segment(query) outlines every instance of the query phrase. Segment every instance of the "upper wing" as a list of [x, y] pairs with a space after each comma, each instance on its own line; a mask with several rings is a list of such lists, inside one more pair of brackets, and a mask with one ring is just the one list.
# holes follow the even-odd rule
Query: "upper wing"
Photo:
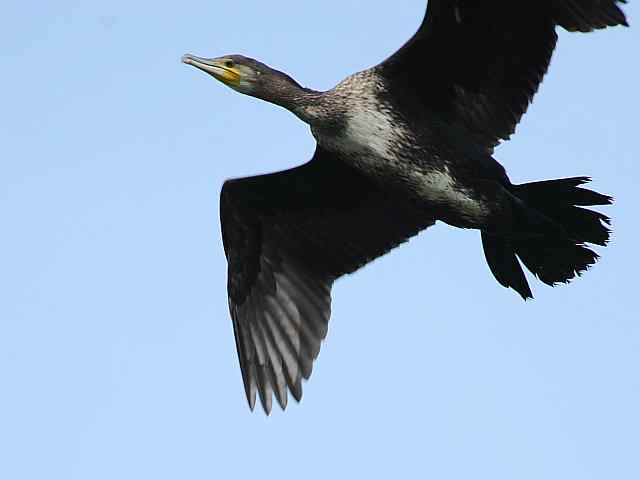
[[417, 33], [397, 52], [377, 67], [390, 80], [389, 84], [399, 92], [410, 92], [411, 99], [418, 99], [423, 106], [438, 113], [451, 122], [461, 123], [475, 136], [480, 144], [490, 150], [502, 139], [507, 139], [526, 110], [548, 67], [557, 39], [554, 27], [558, 25], [570, 31], [589, 31], [616, 25], [627, 25], [624, 14], [617, 5], [624, 0], [429, 0], [425, 17]]
[[333, 280], [343, 274], [351, 272], [391, 249], [434, 222], [429, 212], [417, 211], [413, 205], [380, 188], [347, 165], [318, 147], [312, 160], [302, 166], [276, 173], [226, 181], [221, 192], [221, 218], [223, 242], [228, 262], [228, 286], [229, 304], [247, 399], [253, 410], [257, 389], [266, 413], [270, 411], [273, 391], [283, 409], [287, 401], [287, 387], [298, 401], [301, 396], [301, 378], [308, 378], [326, 332], [330, 313], [330, 291]]

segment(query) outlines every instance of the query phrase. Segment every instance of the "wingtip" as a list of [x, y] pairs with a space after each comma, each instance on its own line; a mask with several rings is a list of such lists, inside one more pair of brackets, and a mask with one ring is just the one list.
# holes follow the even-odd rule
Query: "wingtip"
[[245, 396], [249, 409], [253, 412], [255, 408], [256, 398], [256, 391], [255, 384], [253, 384], [247, 379], [243, 375], [244, 384]]
[[278, 402], [278, 403], [283, 411], [285, 410], [288, 402], [288, 397], [287, 392], [285, 387], [283, 386], [282, 388], [278, 388], [276, 391], [276, 398]]
[[261, 397], [261, 402], [263, 410], [266, 415], [266, 416], [270, 416], [272, 409], [272, 396], [269, 392], [269, 394], [264, 396], [265, 397]]

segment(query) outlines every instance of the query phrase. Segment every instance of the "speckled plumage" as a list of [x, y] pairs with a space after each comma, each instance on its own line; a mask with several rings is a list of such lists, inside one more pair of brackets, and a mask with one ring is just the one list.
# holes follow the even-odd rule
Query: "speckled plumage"
[[[468, 143], [464, 149], [438, 137], [438, 118], [427, 113], [418, 117], [406, 116], [396, 104], [385, 79], [373, 68], [347, 77], [333, 89], [321, 95], [322, 99], [311, 109], [316, 109], [310, 128], [319, 145], [387, 187], [394, 188], [414, 201], [423, 203], [426, 210], [437, 208], [446, 209], [451, 217], [457, 213], [459, 218], [450, 220], [454, 223], [471, 227], [481, 225], [491, 208], [486, 197], [474, 191], [474, 184], [464, 184], [470, 170], [478, 172], [475, 177], [502, 181], [507, 178], [503, 168], [483, 150], [476, 148], [462, 134], [457, 140]], [[324, 115], [318, 115], [318, 108]], [[329, 123], [332, 128], [325, 128]]]

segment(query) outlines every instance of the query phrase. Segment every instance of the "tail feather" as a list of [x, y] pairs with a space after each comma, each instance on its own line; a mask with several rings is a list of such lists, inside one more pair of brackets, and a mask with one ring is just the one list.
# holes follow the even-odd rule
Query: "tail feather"
[[517, 232], [513, 233], [508, 237], [482, 232], [482, 240], [486, 259], [495, 278], [502, 286], [513, 288], [525, 299], [532, 298], [531, 292], [518, 259], [541, 281], [552, 286], [558, 283], [565, 283], [586, 270], [598, 260], [599, 256], [584, 244], [606, 245], [610, 236], [610, 219], [601, 213], [581, 207], [587, 206], [612, 204], [612, 198], [587, 189], [579, 187], [590, 180], [586, 176], [537, 182], [513, 186], [513, 193], [522, 203], [529, 213], [536, 213], [523, 218], [540, 218], [540, 214], [553, 224], [557, 224], [564, 233], [560, 235], [549, 234], [550, 229], [538, 235], [532, 235], [539, 226], [532, 223], [529, 231], [523, 230], [523, 235], [519, 238]]
[[518, 292], [524, 300], [533, 297], [531, 290], [513, 249], [505, 239], [498, 237], [490, 236], [483, 232], [481, 235], [484, 252], [488, 264], [497, 281], [506, 288], [512, 288]]
[[537, 242], [537, 244], [527, 243], [515, 243], [515, 250], [525, 266], [541, 281], [551, 286], [561, 283], [566, 283], [576, 276], [587, 270], [599, 257], [596, 253], [583, 245], [574, 244], [569, 241], [563, 242]]
[[[568, 178], [542, 181], [532, 182], [521, 185], [515, 185], [517, 194], [524, 202], [536, 202], [540, 203], [539, 207], [544, 207], [545, 199], [577, 206], [584, 206], [607, 205], [612, 203], [612, 197], [598, 193], [588, 189], [579, 186], [591, 182], [591, 177], [572, 177]], [[556, 204], [552, 204], [548, 206], [559, 206]]]

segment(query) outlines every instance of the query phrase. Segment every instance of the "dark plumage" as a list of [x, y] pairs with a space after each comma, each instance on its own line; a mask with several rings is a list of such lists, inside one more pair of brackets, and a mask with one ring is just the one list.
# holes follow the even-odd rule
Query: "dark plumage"
[[239, 54], [209, 60], [185, 54], [183, 61], [208, 73], [238, 91], [287, 108], [310, 126], [318, 144], [312, 161], [287, 171], [225, 181], [221, 195], [222, 236], [228, 263], [228, 293], [242, 375], [249, 404], [253, 410], [257, 393], [267, 414], [272, 408], [272, 393], [284, 409], [289, 390], [297, 401], [302, 395], [301, 380], [309, 378], [330, 318], [332, 281], [363, 266], [439, 220], [458, 227], [479, 229], [489, 269], [501, 285], [515, 289], [524, 299], [533, 297], [520, 263], [548, 285], [569, 281], [599, 258], [586, 244], [605, 245], [609, 237], [608, 217], [583, 207], [610, 204], [611, 198], [580, 187], [589, 180], [581, 177], [512, 185], [503, 167], [492, 157], [494, 146], [511, 135], [536, 91], [546, 71], [557, 40], [556, 27], [583, 32], [627, 23], [617, 0], [482, 0], [430, 0], [420, 29], [403, 47], [381, 64], [346, 78], [332, 90], [320, 92], [304, 88], [287, 75]]

